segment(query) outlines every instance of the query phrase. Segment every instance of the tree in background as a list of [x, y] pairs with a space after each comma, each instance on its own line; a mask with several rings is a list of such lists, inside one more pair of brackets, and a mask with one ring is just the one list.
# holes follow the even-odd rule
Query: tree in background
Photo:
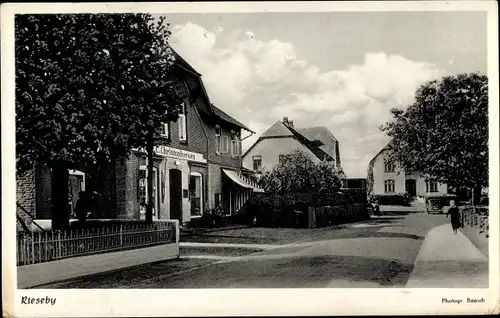
[[341, 179], [343, 175], [342, 171], [335, 167], [333, 163], [325, 161], [315, 164], [307, 154], [301, 151], [297, 150], [286, 156], [284, 160], [274, 167], [272, 171], [262, 174], [262, 178], [260, 184], [267, 193], [283, 194], [288, 193], [314, 193], [319, 194], [337, 192], [341, 186]]
[[161, 123], [176, 120], [179, 106], [183, 99], [181, 88], [168, 74], [173, 62], [173, 56], [168, 46], [168, 27], [161, 18], [156, 24], [149, 14], [46, 14], [41, 15], [17, 15], [15, 20], [16, 84], [16, 145], [17, 169], [20, 174], [33, 168], [35, 163], [46, 165], [52, 169], [52, 216], [54, 229], [63, 228], [69, 226], [68, 199], [68, 169], [82, 169], [91, 174], [97, 170], [101, 163], [128, 156], [132, 148], [146, 147], [149, 151], [158, 133], [155, 128], [160, 127]]
[[380, 129], [392, 138], [392, 159], [400, 163], [403, 169], [409, 171], [419, 171], [435, 181], [447, 183], [455, 188], [466, 187], [474, 190], [474, 202], [478, 202], [482, 187], [488, 187], [488, 80], [486, 76], [473, 73], [445, 77], [438, 81], [432, 81], [423, 85], [416, 91], [415, 100], [406, 110], [392, 108], [391, 112], [393, 120], [387, 123]]

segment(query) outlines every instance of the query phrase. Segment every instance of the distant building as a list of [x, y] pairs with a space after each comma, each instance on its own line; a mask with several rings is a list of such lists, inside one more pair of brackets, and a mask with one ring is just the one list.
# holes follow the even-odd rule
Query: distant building
[[270, 170], [282, 160], [284, 156], [291, 153], [296, 150], [300, 150], [306, 153], [310, 157], [313, 162], [317, 163], [323, 160], [333, 162], [340, 169], [341, 163], [339, 147], [339, 143], [332, 133], [325, 127], [295, 128], [293, 122], [284, 117], [282, 121], [278, 121], [262, 134], [254, 144], [247, 150], [243, 156], [243, 166], [248, 169], [257, 170]]
[[389, 144], [378, 152], [369, 164], [367, 183], [369, 194], [377, 195], [386, 194], [400, 194], [407, 193], [413, 197], [417, 196], [422, 197], [430, 195], [444, 194], [448, 194], [448, 185], [434, 181], [429, 181], [422, 173], [413, 173], [404, 171], [397, 162], [388, 161], [391, 150], [391, 145]]

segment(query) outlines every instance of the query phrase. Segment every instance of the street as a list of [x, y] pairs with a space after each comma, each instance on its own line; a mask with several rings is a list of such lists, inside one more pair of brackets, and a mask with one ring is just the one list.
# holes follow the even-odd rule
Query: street
[[[54, 284], [43, 288], [231, 288], [320, 288], [325, 287], [338, 288], [405, 287], [414, 269], [415, 263], [425, 237], [432, 228], [441, 228], [442, 240], [454, 240], [451, 227], [448, 232], [448, 219], [443, 215], [429, 215], [425, 213], [411, 213], [406, 215], [386, 216], [348, 225], [346, 228], [330, 231], [323, 235], [312, 239], [274, 247], [242, 256], [192, 255], [181, 254], [181, 260], [146, 265], [111, 273], [106, 273], [62, 283]], [[453, 261], [441, 265], [458, 270], [465, 267], [479, 271], [484, 270], [487, 262], [469, 262], [465, 265]], [[197, 265], [186, 266], [193, 263]]]

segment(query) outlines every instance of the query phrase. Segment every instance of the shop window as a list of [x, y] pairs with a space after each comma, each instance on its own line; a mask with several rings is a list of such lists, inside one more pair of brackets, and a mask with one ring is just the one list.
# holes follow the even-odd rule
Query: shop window
[[253, 170], [255, 171], [260, 170], [260, 169], [262, 165], [262, 156], [258, 155], [252, 157], [253, 161]]
[[438, 192], [438, 183], [434, 181], [426, 181], [426, 191], [427, 193], [431, 192], [436, 193], [434, 192]]
[[178, 126], [179, 134], [179, 141], [183, 142], [187, 142], [187, 131], [186, 112], [186, 107], [184, 103], [182, 103], [179, 110]]
[[394, 193], [395, 191], [395, 180], [385, 180], [384, 183], [384, 187], [385, 193]]
[[[138, 174], [138, 200], [140, 215], [140, 219], [145, 219], [146, 212], [146, 208], [148, 200], [147, 186], [148, 181], [147, 166], [140, 166]], [[153, 196], [152, 200], [153, 204], [153, 219], [155, 219], [159, 216], [157, 215], [158, 209], [157, 186], [157, 170], [155, 167], [153, 170], [153, 190], [152, 192]]]
[[191, 205], [191, 217], [195, 217], [203, 215], [203, 178], [201, 173], [194, 172], [190, 174], [189, 189], [189, 194]]

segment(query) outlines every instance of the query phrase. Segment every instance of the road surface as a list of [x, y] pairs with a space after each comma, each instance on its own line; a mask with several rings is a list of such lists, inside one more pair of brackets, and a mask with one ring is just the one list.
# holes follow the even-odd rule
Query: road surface
[[[336, 288], [404, 287], [413, 271], [414, 264], [424, 239], [429, 230], [448, 221], [443, 215], [428, 215], [424, 213], [413, 213], [403, 216], [385, 217], [351, 225], [346, 229], [335, 230], [309, 242], [302, 242], [251, 254], [246, 256], [231, 257], [208, 261], [198, 268], [176, 273], [171, 270], [169, 263], [146, 265], [140, 268], [125, 270], [118, 273], [97, 276], [54, 285], [46, 288], [314, 288], [331, 287]], [[190, 259], [183, 262], [200, 261], [203, 259]]]

